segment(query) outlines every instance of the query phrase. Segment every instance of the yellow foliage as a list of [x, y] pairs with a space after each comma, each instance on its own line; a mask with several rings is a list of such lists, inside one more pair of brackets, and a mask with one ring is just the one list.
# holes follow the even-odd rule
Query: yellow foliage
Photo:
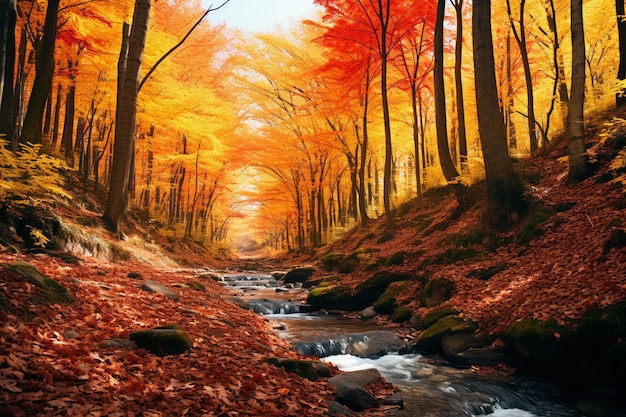
[[14, 204], [35, 206], [45, 199], [54, 196], [71, 199], [70, 194], [65, 191], [61, 171], [66, 168], [65, 162], [40, 152], [42, 145], [25, 144], [18, 152], [14, 153], [8, 149], [6, 141], [0, 139], [0, 200], [5, 201], [9, 200]]

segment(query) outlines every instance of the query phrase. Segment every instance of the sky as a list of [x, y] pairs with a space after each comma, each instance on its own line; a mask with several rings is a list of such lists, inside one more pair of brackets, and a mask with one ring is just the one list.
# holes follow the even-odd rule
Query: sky
[[[250, 32], [269, 32], [275, 29], [277, 24], [286, 28], [292, 20], [298, 21], [315, 16], [315, 11], [319, 10], [318, 6], [313, 5], [313, 0], [231, 0], [221, 8], [209, 14], [208, 19], [214, 24], [223, 22], [232, 28]], [[203, 0], [203, 5], [207, 7], [211, 6], [216, 7], [223, 3], [223, 0]]]

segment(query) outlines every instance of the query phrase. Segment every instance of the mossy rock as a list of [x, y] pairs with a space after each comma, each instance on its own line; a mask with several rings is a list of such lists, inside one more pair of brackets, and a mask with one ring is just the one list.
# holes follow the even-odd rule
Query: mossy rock
[[461, 333], [472, 333], [477, 329], [477, 325], [473, 322], [457, 315], [449, 315], [442, 318], [422, 332], [418, 337], [416, 345], [417, 349], [421, 349], [429, 351], [441, 351], [441, 342], [444, 337], [449, 335]]
[[458, 311], [448, 306], [444, 306], [433, 310], [424, 316], [423, 321], [424, 328], [430, 327], [443, 318], [447, 316], [458, 315]]
[[324, 266], [326, 270], [331, 271], [335, 269], [339, 263], [340, 261], [344, 259], [344, 255], [342, 254], [332, 252], [324, 256], [320, 259], [321, 262]]
[[572, 332], [569, 328], [558, 325], [554, 319], [544, 321], [540, 321], [529, 317], [511, 325], [505, 332], [503, 336], [508, 345], [522, 358], [535, 361], [545, 362], [554, 360], [559, 358], [567, 349], [572, 336]]
[[321, 287], [316, 288], [310, 291], [307, 298], [307, 304], [311, 305], [313, 310], [317, 310], [324, 309], [328, 310], [339, 309], [345, 310], [352, 306], [352, 292], [349, 286], [342, 285], [337, 286]]
[[411, 283], [408, 281], [398, 281], [390, 284], [386, 290], [373, 304], [375, 311], [380, 314], [392, 314], [396, 306], [396, 301], [395, 299], [399, 293], [407, 287]]
[[596, 350], [599, 349], [604, 349], [616, 342], [617, 340], [626, 336], [626, 302], [621, 302], [614, 305], [603, 308], [595, 308], [591, 309], [585, 313], [576, 332], [577, 341], [584, 346], [591, 347]]
[[405, 251], [401, 251], [393, 254], [385, 261], [385, 265], [387, 266], [400, 265], [404, 264], [405, 259], [407, 254]]
[[206, 292], [206, 286], [202, 283], [197, 281], [191, 280], [190, 280], [185, 283], [187, 287], [193, 290], [201, 292]]
[[320, 362], [308, 360], [302, 360], [283, 358], [271, 357], [266, 359], [266, 362], [272, 365], [284, 368], [287, 372], [296, 374], [309, 380], [313, 381], [317, 381], [322, 377], [329, 377], [331, 373], [329, 367]]
[[288, 271], [284, 278], [284, 283], [302, 283], [307, 281], [315, 272], [315, 268], [311, 267], [303, 267], [299, 268]]
[[68, 289], [47, 276], [40, 271], [34, 266], [27, 263], [16, 262], [8, 265], [8, 269], [27, 278], [29, 282], [42, 290], [42, 293], [46, 301], [52, 303], [72, 303], [73, 299]]
[[393, 312], [391, 316], [391, 318], [392, 322], [396, 323], [400, 323], [404, 322], [408, 320], [412, 317], [413, 313], [412, 309], [407, 308], [403, 307], [401, 308], [396, 308]]
[[407, 279], [406, 275], [395, 273], [391, 273], [387, 271], [378, 271], [373, 276], [368, 279], [356, 289], [353, 299], [354, 309], [357, 310], [361, 310], [373, 304], [386, 290], [389, 285], [393, 282], [406, 280]]
[[150, 353], [160, 356], [183, 354], [193, 346], [193, 342], [187, 333], [180, 329], [180, 325], [172, 324], [150, 330], [138, 331], [130, 334], [130, 340], [136, 343], [137, 347], [146, 349]]
[[455, 290], [454, 284], [450, 280], [443, 278], [431, 279], [426, 285], [425, 285], [420, 294], [420, 300], [423, 307], [433, 307], [438, 305], [445, 301], [449, 300], [453, 291]]

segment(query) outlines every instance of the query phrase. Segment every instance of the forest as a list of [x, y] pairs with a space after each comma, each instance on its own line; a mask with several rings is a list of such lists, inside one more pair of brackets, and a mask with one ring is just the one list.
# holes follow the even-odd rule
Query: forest
[[[273, 357], [299, 361], [304, 355], [274, 334], [277, 326], [235, 296], [224, 280], [245, 270], [280, 276], [281, 291], [306, 288], [302, 306], [361, 319], [366, 308], [375, 309], [377, 325], [396, 330], [412, 354], [438, 353], [450, 361], [461, 360], [442, 340], [426, 340], [436, 323], [463, 340], [463, 349], [511, 350], [522, 359], [520, 368], [562, 380], [599, 382], [625, 389], [615, 373], [626, 372], [623, 319], [626, 315], [624, 188], [626, 181], [626, 25], [623, 0], [610, 4], [600, 0], [426, 0], [312, 0], [318, 11], [305, 20], [285, 23], [267, 32], [246, 32], [211, 19], [236, 0], [118, 0], [0, 0], [0, 311], [0, 415], [171, 415], [252, 416], [325, 415], [410, 416], [419, 408], [408, 396], [402, 406], [385, 402], [396, 389], [382, 379], [367, 388], [378, 406], [367, 412], [343, 403], [324, 378], [274, 366]], [[125, 344], [134, 330], [147, 328], [177, 334], [188, 331], [186, 353], [148, 355]], [[471, 362], [471, 373], [509, 378], [517, 362], [499, 356], [487, 365]], [[591, 358], [580, 374], [566, 368], [580, 354]], [[619, 416], [618, 408], [596, 412], [552, 415]], [[539, 349], [524, 347], [526, 331], [535, 332]], [[580, 411], [584, 405], [570, 403], [576, 392], [561, 403]], [[345, 409], [330, 411], [332, 395]], [[306, 274], [289, 283], [289, 272]]]
[[[208, 13], [219, 14], [219, 8], [204, 10], [199, 1], [167, 1], [156, 4], [106, 1], [8, 2], [3, 7], [3, 66], [1, 134], [15, 157], [32, 146], [57, 169], [72, 170], [82, 178], [84, 190], [105, 194], [109, 201], [104, 217], [112, 230], [117, 231], [128, 213], [158, 222], [173, 237], [184, 237], [212, 244], [257, 242], [275, 251], [303, 250], [331, 242], [351, 227], [389, 213], [394, 207], [431, 189], [450, 183], [469, 185], [488, 180], [495, 223], [509, 223], [524, 210], [496, 205], [520, 205], [521, 185], [516, 185], [508, 159], [525, 157], [547, 147], [561, 134], [571, 137], [571, 181], [585, 175], [584, 115], [614, 106], [624, 69], [620, 69], [619, 18], [607, 22], [605, 5], [598, 1], [586, 1], [578, 7], [556, 0], [532, 3], [509, 0], [478, 6], [462, 2], [398, 2], [367, 5], [358, 1], [318, 1], [320, 16], [295, 27], [281, 27], [275, 32], [245, 36], [223, 24], [214, 26], [201, 19]], [[144, 38], [131, 40], [132, 15], [144, 10]], [[29, 196], [37, 200], [50, 192], [63, 197], [62, 190], [35, 181]], [[3, 201], [25, 202], [23, 190], [3, 185]], [[132, 83], [130, 97], [123, 96], [127, 80]], [[133, 41], [143, 47], [131, 56]], [[2, 180], [21, 175], [18, 169]], [[509, 191], [497, 190], [499, 183]]]

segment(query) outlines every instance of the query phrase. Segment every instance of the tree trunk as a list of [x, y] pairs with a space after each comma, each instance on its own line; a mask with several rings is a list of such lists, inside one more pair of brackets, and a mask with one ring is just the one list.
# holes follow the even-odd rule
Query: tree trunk
[[363, 125], [362, 129], [363, 135], [360, 157], [359, 172], [359, 191], [358, 195], [360, 216], [362, 225], [366, 226], [369, 219], [367, 212], [366, 190], [365, 183], [365, 167], [367, 160], [367, 152], [369, 144], [368, 120], [369, 96], [369, 68], [368, 66], [367, 75], [367, 83], [364, 100], [362, 120]]
[[437, 141], [440, 164], [446, 181], [450, 181], [459, 176], [458, 172], [451, 158], [450, 153], [448, 140], [444, 74], [444, 29], [445, 7], [446, 0], [438, 0], [438, 4], [437, 15], [434, 38], [434, 89], [435, 103], [436, 123]]
[[71, 85], [66, 96], [66, 105], [63, 132], [61, 142], [61, 149], [64, 150], [64, 156], [67, 163], [71, 168], [74, 164], [73, 130], [74, 128], [75, 100], [75, 86]]
[[15, 71], [16, 39], [15, 34], [17, 18], [16, 5], [15, 0], [1, 1], [0, 6], [0, 79], [0, 135], [5, 135], [5, 139], [10, 141], [10, 136], [14, 129], [13, 106], [14, 85]]
[[[121, 94], [118, 98], [117, 118], [113, 156], [113, 164], [111, 172], [111, 179], [107, 206], [103, 217], [109, 229], [116, 233], [121, 233], [121, 224], [122, 218], [126, 211], [128, 202], [128, 189], [134, 150], [137, 96], [141, 66], [148, 27], [151, 4], [151, 0], [136, 0], [132, 26], [129, 41], [127, 58], [123, 81], [121, 88]], [[120, 63], [124, 54], [120, 53]]]
[[584, 121], [583, 117], [585, 93], [585, 47], [583, 19], [582, 0], [571, 0], [571, 26], [572, 48], [572, 69], [571, 92], [568, 120], [569, 126], [569, 172], [568, 181], [571, 183], [576, 183], [586, 178], [588, 174], [588, 160], [584, 132]]
[[469, 169], [468, 164], [467, 136], [466, 132], [465, 113], [463, 94], [462, 71], [463, 26], [463, 20], [462, 9], [464, 0], [456, 0], [453, 2], [456, 12], [456, 30], [455, 55], [455, 89], [457, 110], [458, 128], [459, 148], [461, 172], [468, 173]]
[[42, 122], [47, 98], [52, 86], [52, 75], [54, 68], [54, 60], [55, 44], [57, 29], [58, 11], [60, 0], [48, 0], [45, 23], [40, 47], [37, 51], [36, 56], [36, 74], [20, 138], [20, 143], [41, 143], [42, 135]]
[[63, 93], [61, 83], [59, 83], [57, 87], [56, 101], [55, 106], [53, 126], [51, 144], [52, 150], [56, 147], [58, 140], [59, 134], [60, 116], [61, 102]]
[[[619, 64], [617, 78], [618, 80], [622, 81], [626, 80], [626, 27], [625, 4], [625, 0], [616, 0], [616, 12], [618, 32], [619, 48]], [[626, 87], [621, 86], [621, 91], [616, 94], [616, 105], [619, 106], [626, 104]]]
[[488, 195], [488, 208], [486, 214], [486, 220], [494, 226], [500, 227], [516, 223], [523, 211], [523, 191], [521, 185], [514, 175], [511, 159], [508, 154], [505, 125], [498, 104], [491, 22], [491, 5], [490, 0], [474, 0], [472, 20], [475, 76], [475, 85], [479, 133], [484, 157]]

